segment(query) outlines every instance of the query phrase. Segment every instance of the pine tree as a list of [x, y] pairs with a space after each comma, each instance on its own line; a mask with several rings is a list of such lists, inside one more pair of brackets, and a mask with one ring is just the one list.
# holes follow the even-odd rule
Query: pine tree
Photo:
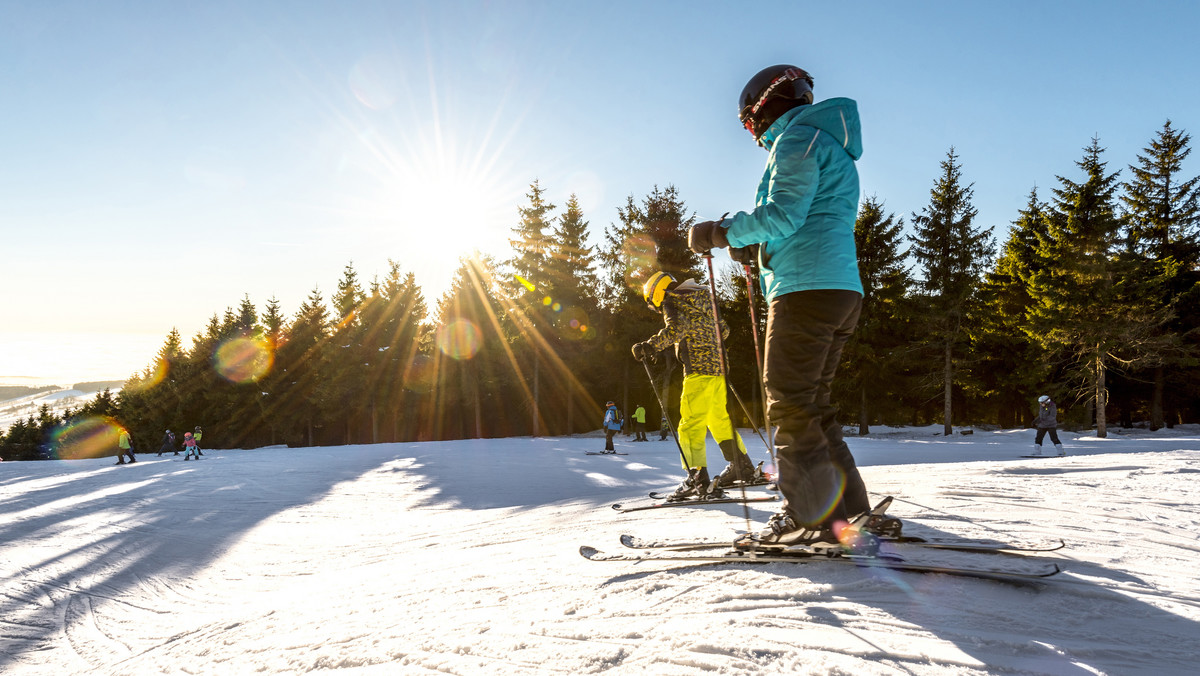
[[1182, 164], [1191, 152], [1189, 135], [1173, 128], [1168, 119], [1151, 144], [1130, 168], [1132, 179], [1124, 184], [1125, 194], [1122, 199], [1128, 211], [1127, 234], [1130, 253], [1139, 260], [1139, 274], [1160, 286], [1161, 293], [1147, 297], [1144, 301], [1160, 311], [1172, 313], [1176, 317], [1163, 328], [1158, 352], [1145, 359], [1153, 370], [1154, 385], [1151, 406], [1151, 429], [1159, 429], [1163, 423], [1163, 402], [1168, 369], [1177, 372], [1196, 363], [1196, 349], [1189, 349], [1181, 336], [1200, 327], [1190, 319], [1195, 315], [1187, 310], [1200, 300], [1200, 244], [1197, 240], [1200, 223], [1200, 177], [1181, 179]]
[[[451, 286], [438, 302], [436, 345], [432, 371], [436, 376], [434, 391], [424, 415], [433, 439], [477, 438], [512, 435], [527, 429], [517, 421], [515, 408], [534, 399], [526, 378], [517, 376], [520, 366], [511, 347], [512, 341], [504, 333], [503, 308], [496, 281], [495, 266], [489, 258], [475, 252], [462, 259]], [[521, 389], [514, 392], [513, 383]]]
[[1120, 355], [1134, 353], [1162, 321], [1139, 298], [1146, 290], [1131, 273], [1129, 261], [1120, 255], [1122, 221], [1116, 210], [1117, 172], [1106, 174], [1106, 163], [1101, 160], [1103, 149], [1095, 137], [1077, 164], [1086, 178], [1081, 184], [1060, 176], [1045, 232], [1039, 235], [1038, 252], [1044, 267], [1031, 273], [1029, 287], [1032, 301], [1028, 331], [1047, 349], [1062, 351], [1069, 373], [1078, 383], [1082, 400], [1095, 407], [1095, 420], [1098, 437], [1107, 436], [1106, 408], [1108, 403], [1107, 372], [1114, 362], [1128, 366], [1135, 360]]
[[366, 296], [352, 263], [346, 265], [332, 300], [336, 318], [330, 349], [330, 378], [326, 384], [334, 400], [341, 402], [339, 409], [342, 425], [342, 443], [349, 444], [355, 441], [356, 424], [367, 404], [369, 396], [368, 390], [364, 385], [372, 356], [368, 354], [363, 344], [364, 326], [361, 315]]
[[558, 208], [546, 199], [544, 190], [536, 179], [531, 185], [527, 205], [519, 208], [520, 218], [513, 231], [514, 237], [509, 240], [515, 254], [507, 263], [513, 274], [510, 282], [504, 286], [505, 295], [511, 299], [511, 306], [505, 314], [516, 336], [516, 349], [519, 355], [529, 357], [529, 378], [532, 388], [529, 402], [532, 434], [537, 436], [543, 429], [541, 410], [541, 365], [551, 347], [546, 340], [551, 322], [549, 305], [553, 302], [550, 292], [550, 281], [547, 276], [549, 237], [548, 231], [552, 226], [552, 213]]
[[964, 312], [979, 283], [982, 272], [994, 250], [989, 231], [972, 227], [977, 211], [971, 202], [973, 195], [973, 184], [963, 185], [961, 167], [953, 147], [941, 163], [942, 173], [931, 191], [930, 204], [920, 213], [913, 213], [912, 220], [916, 233], [911, 239], [914, 245], [911, 251], [924, 271], [920, 286], [926, 303], [929, 343], [941, 351], [944, 410], [944, 434], [952, 432], [952, 387], [954, 379], [954, 353], [961, 331]]
[[860, 276], [864, 291], [861, 314], [856, 330], [844, 350], [840, 384], [853, 386], [859, 414], [859, 434], [867, 434], [872, 416], [871, 401], [884, 402], [889, 398], [881, 395], [902, 381], [903, 345], [907, 336], [905, 302], [911, 279], [906, 263], [907, 251], [902, 250], [904, 222], [891, 213], [885, 213], [884, 204], [875, 195], [865, 199], [860, 206], [855, 225], [855, 238]]
[[[603, 244], [598, 256], [601, 270], [601, 304], [613, 321], [603, 337], [609, 357], [610, 375], [595, 386], [610, 392], [621, 391], [619, 407], [623, 410], [629, 410], [630, 368], [643, 369], [632, 360], [630, 348], [633, 343], [644, 340], [663, 325], [661, 317], [646, 308], [642, 295], [642, 284], [657, 270], [671, 273], [679, 282], [691, 278], [704, 279], [699, 256], [686, 247], [687, 230], [695, 221], [694, 216], [689, 216], [685, 205], [673, 186], [661, 189], [656, 185], [639, 206], [631, 194], [618, 210], [619, 222], [606, 228]], [[648, 396], [651, 390], [647, 384], [644, 396]], [[620, 363], [619, 371], [610, 367]]]
[[563, 214], [554, 221], [546, 252], [545, 275], [548, 302], [553, 331], [548, 339], [553, 348], [553, 356], [550, 383], [551, 393], [544, 416], [552, 434], [572, 433], [584, 430], [576, 413], [578, 399], [588, 396], [580, 378], [598, 366], [590, 357], [599, 348], [598, 331], [595, 323], [598, 319], [597, 280], [593, 265], [593, 247], [587, 243], [589, 226], [576, 195], [571, 194]]
[[[993, 401], [998, 409], [997, 420], [1002, 427], [1023, 426], [1027, 418], [1030, 400], [1044, 389], [1049, 359], [1044, 358], [1038, 344], [1024, 331], [1032, 300], [1028, 288], [1028, 279], [1043, 265], [1037, 254], [1038, 236], [1046, 230], [1046, 208], [1034, 188], [1030, 193], [1026, 207], [1020, 211], [1001, 253], [979, 289], [977, 300], [969, 310], [968, 332], [976, 359], [971, 371], [981, 398]], [[1046, 392], [1056, 396], [1057, 392]]]
[[277, 352], [276, 368], [280, 374], [281, 380], [273, 404], [267, 411], [268, 417], [278, 421], [278, 426], [286, 432], [288, 439], [311, 446], [316, 444], [316, 429], [324, 424], [328, 411], [338, 403], [333, 401], [326, 383], [329, 369], [330, 319], [319, 288], [314, 288], [298, 310], [283, 342]]

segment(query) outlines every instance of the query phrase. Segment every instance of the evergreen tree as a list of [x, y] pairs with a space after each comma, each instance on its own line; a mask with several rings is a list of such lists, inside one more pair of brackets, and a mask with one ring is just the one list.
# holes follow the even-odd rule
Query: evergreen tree
[[863, 286], [862, 310], [856, 330], [844, 349], [839, 388], [850, 386], [855, 395], [852, 400], [858, 409], [859, 434], [868, 434], [871, 421], [879, 411], [872, 411], [872, 403], [876, 402], [886, 411], [886, 401], [899, 399], [895, 386], [903, 381], [904, 361], [903, 348], [910, 336], [906, 297], [912, 281], [906, 263], [907, 252], [902, 249], [904, 222], [892, 213], [886, 213], [883, 202], [875, 195], [865, 199], [860, 206], [855, 225], [855, 238], [860, 276]]
[[961, 167], [952, 147], [941, 164], [942, 173], [931, 191], [930, 204], [920, 213], [911, 215], [915, 231], [912, 252], [924, 272], [920, 287], [925, 301], [928, 343], [940, 349], [944, 408], [944, 434], [951, 434], [955, 349], [960, 337], [964, 312], [977, 287], [984, 268], [994, 249], [989, 231], [972, 227], [977, 211], [972, 203], [973, 184], [963, 185]]
[[514, 254], [507, 264], [513, 274], [511, 281], [500, 290], [512, 302], [504, 316], [512, 323], [511, 330], [516, 338], [514, 348], [520, 359], [520, 368], [526, 372], [532, 387], [529, 401], [532, 435], [537, 436], [543, 429], [541, 410], [541, 365], [552, 349], [547, 340], [552, 320], [550, 306], [553, 301], [550, 281], [547, 276], [550, 239], [548, 231], [552, 226], [552, 213], [557, 207], [546, 199], [544, 190], [536, 179], [531, 185], [527, 205], [519, 208], [519, 220], [513, 231], [515, 236], [510, 241]]
[[336, 318], [330, 345], [329, 379], [326, 383], [332, 399], [342, 403], [338, 408], [342, 431], [341, 443], [350, 444], [356, 440], [357, 425], [369, 399], [369, 390], [364, 385], [373, 355], [367, 353], [363, 340], [365, 327], [360, 316], [366, 297], [352, 263], [346, 265], [332, 300]]
[[1106, 408], [1108, 403], [1107, 372], [1114, 362], [1132, 363], [1120, 354], [1136, 352], [1161, 320], [1137, 298], [1146, 291], [1138, 285], [1128, 262], [1119, 255], [1122, 222], [1116, 210], [1117, 172], [1106, 174], [1106, 163], [1101, 160], [1103, 149], [1095, 137], [1077, 164], [1086, 178], [1081, 184], [1060, 176], [1045, 232], [1039, 235], [1038, 251], [1043, 267], [1031, 273], [1029, 288], [1032, 301], [1028, 331], [1047, 349], [1062, 351], [1069, 373], [1078, 384], [1082, 400], [1095, 407], [1095, 420], [1098, 437], [1107, 436]]
[[[609, 377], [597, 384], [598, 389], [610, 392], [620, 391], [620, 409], [628, 411], [630, 404], [631, 368], [644, 369], [632, 359], [630, 348], [633, 343], [643, 340], [663, 326], [661, 317], [647, 308], [642, 297], [642, 286], [652, 273], [662, 269], [680, 281], [690, 278], [704, 279], [699, 256], [686, 247], [687, 230], [696, 220], [687, 214], [686, 207], [673, 186], [661, 189], [656, 185], [639, 206], [631, 195], [618, 211], [619, 222], [606, 228], [603, 245], [599, 253], [601, 276], [602, 305], [613, 321], [603, 336], [610, 366]], [[647, 385], [637, 387], [633, 395], [648, 400], [653, 390]], [[619, 363], [620, 370], [611, 369]], [[668, 360], [664, 368], [674, 363]]]
[[588, 392], [583, 380], [603, 366], [591, 358], [600, 345], [596, 323], [599, 319], [596, 276], [593, 266], [593, 247], [587, 243], [589, 226], [576, 195], [572, 194], [567, 202], [565, 211], [554, 222], [546, 252], [545, 281], [553, 332], [547, 337], [553, 350], [549, 385], [551, 392], [545, 407], [544, 418], [552, 434], [572, 433], [591, 429], [591, 419], [585, 425], [578, 409], [578, 402], [587, 398]]
[[422, 339], [427, 311], [424, 299], [412, 273], [404, 273], [397, 262], [390, 260], [386, 278], [372, 286], [372, 293], [364, 305], [363, 314], [364, 334], [363, 343], [365, 354], [370, 356], [371, 365], [366, 388], [370, 394], [371, 438], [374, 443], [381, 440], [381, 429], [386, 428], [391, 441], [415, 439], [415, 430], [401, 431], [408, 403], [405, 394], [406, 382], [421, 350]]
[[1178, 372], [1196, 363], [1196, 350], [1181, 338], [1198, 329], [1194, 308], [1200, 303], [1200, 270], [1200, 245], [1197, 241], [1200, 218], [1200, 177], [1181, 178], [1182, 164], [1191, 152], [1189, 135], [1172, 127], [1168, 119], [1162, 129], [1130, 168], [1132, 179], [1124, 184], [1125, 194], [1122, 199], [1128, 211], [1127, 234], [1130, 252], [1139, 261], [1139, 272], [1145, 282], [1157, 284], [1161, 292], [1147, 297], [1144, 302], [1160, 311], [1174, 314], [1174, 319], [1162, 327], [1158, 349], [1145, 360], [1153, 370], [1153, 389], [1150, 417], [1152, 430], [1163, 425], [1163, 402], [1168, 370]]
[[437, 379], [424, 416], [433, 439], [479, 438], [512, 435], [528, 429], [515, 416], [522, 402], [532, 401], [533, 396], [525, 377], [514, 378], [520, 366], [505, 334], [501, 302], [492, 261], [477, 252], [463, 259], [450, 288], [439, 301], [433, 371]]
[[330, 318], [320, 291], [315, 287], [298, 310], [277, 353], [276, 365], [280, 378], [273, 404], [267, 411], [268, 418], [276, 421], [279, 428], [285, 430], [286, 438], [293, 443], [312, 445], [316, 444], [316, 430], [322, 426], [330, 409], [337, 404], [331, 397], [326, 381], [329, 369]]
[[997, 410], [996, 421], [1003, 427], [1023, 426], [1028, 420], [1029, 402], [1046, 388], [1048, 363], [1037, 343], [1024, 331], [1032, 302], [1027, 281], [1043, 265], [1037, 254], [1038, 236], [1046, 231], [1046, 205], [1040, 201], [1035, 187], [1031, 192], [1027, 204], [1013, 224], [1003, 250], [981, 285], [977, 299], [969, 311], [968, 332], [976, 358], [971, 371], [981, 398], [992, 402]]

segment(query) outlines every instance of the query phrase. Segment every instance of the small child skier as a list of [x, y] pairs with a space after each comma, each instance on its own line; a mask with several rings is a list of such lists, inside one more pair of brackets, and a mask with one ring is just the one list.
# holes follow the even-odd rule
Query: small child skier
[[1042, 455], [1042, 442], [1048, 432], [1058, 456], [1065, 456], [1065, 451], [1056, 432], [1057, 422], [1057, 410], [1056, 405], [1048, 395], [1043, 395], [1038, 398], [1039, 408], [1038, 414], [1034, 421], [1034, 426], [1037, 430], [1035, 439], [1033, 455]]
[[187, 461], [194, 455], [195, 459], [199, 459], [200, 453], [196, 441], [191, 432], [184, 433], [184, 440], [183, 444], [185, 449], [184, 460]]

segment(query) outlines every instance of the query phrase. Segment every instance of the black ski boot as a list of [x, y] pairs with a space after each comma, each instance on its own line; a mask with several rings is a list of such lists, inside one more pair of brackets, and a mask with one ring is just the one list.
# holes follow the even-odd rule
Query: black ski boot
[[[751, 485], [762, 481], [761, 464], [756, 468], [751, 462], [746, 454], [735, 448], [735, 452], [728, 465], [715, 480], [716, 485], [722, 488], [731, 486], [738, 482]], [[736, 443], [732, 441], [722, 443], [723, 451], [725, 443], [732, 444]]]
[[674, 502], [696, 498], [704, 494], [702, 491], [706, 492], [710, 483], [708, 472], [706, 466], [698, 469], [689, 469], [688, 476], [667, 499], [668, 502]]

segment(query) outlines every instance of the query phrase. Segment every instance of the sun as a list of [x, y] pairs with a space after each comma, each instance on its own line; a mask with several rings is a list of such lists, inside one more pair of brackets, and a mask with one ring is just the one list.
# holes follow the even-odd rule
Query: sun
[[486, 139], [470, 138], [461, 140], [445, 127], [431, 126], [386, 148], [385, 168], [374, 197], [380, 247], [386, 247], [389, 255], [432, 287], [447, 287], [463, 256], [478, 251], [504, 259], [510, 249], [509, 242], [525, 187], [513, 173], [499, 166], [500, 149], [488, 150]]

